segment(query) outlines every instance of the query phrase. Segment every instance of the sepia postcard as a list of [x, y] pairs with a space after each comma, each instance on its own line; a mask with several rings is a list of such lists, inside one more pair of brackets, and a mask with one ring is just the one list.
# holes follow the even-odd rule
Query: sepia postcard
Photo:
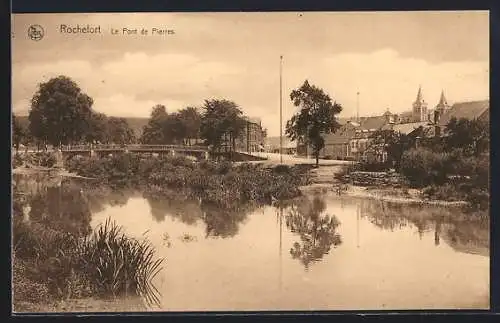
[[490, 254], [489, 11], [396, 11], [392, 12], [279, 12], [12, 14], [12, 309], [14, 313], [109, 312], [332, 311], [490, 309]]

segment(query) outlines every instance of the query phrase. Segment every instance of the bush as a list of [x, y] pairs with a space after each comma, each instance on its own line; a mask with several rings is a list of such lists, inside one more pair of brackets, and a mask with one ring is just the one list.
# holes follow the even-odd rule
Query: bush
[[410, 181], [410, 184], [416, 187], [421, 187], [433, 184], [444, 184], [449, 173], [447, 161], [448, 156], [443, 153], [436, 153], [423, 148], [419, 148], [417, 149], [411, 149], [403, 153], [400, 169], [401, 173]]
[[361, 161], [358, 166], [358, 170], [362, 171], [373, 172], [382, 172], [387, 170], [390, 169], [392, 165], [388, 162], [368, 161]]
[[163, 191], [167, 193], [174, 189], [184, 191], [188, 196], [193, 194], [219, 206], [229, 207], [242, 203], [253, 201], [270, 202], [272, 198], [290, 198], [300, 195], [298, 186], [310, 184], [308, 173], [311, 166], [292, 166], [280, 165], [272, 170], [266, 169], [258, 164], [244, 163], [237, 166], [228, 161], [215, 162], [211, 161], [203, 161], [196, 163], [182, 156], [176, 157], [140, 158], [127, 155], [117, 155], [112, 157], [94, 158], [74, 158], [68, 161], [68, 167], [79, 175], [98, 178], [101, 183], [113, 186], [117, 185], [121, 187], [125, 185], [139, 186], [144, 189], [154, 191], [155, 194]]
[[50, 298], [49, 289], [47, 284], [37, 282], [32, 280], [27, 277], [27, 270], [25, 262], [20, 259], [13, 252], [12, 263], [12, 281], [13, 303], [23, 302], [41, 303], [46, 301]]
[[464, 200], [465, 197], [463, 192], [455, 185], [447, 183], [439, 186], [435, 185], [429, 186], [423, 189], [422, 193], [424, 198], [431, 199], [449, 201], [457, 201]]
[[24, 161], [21, 155], [17, 153], [13, 155], [12, 156], [12, 168], [14, 169], [19, 167], [23, 165], [24, 163]]
[[282, 164], [278, 165], [273, 168], [273, 172], [276, 174], [289, 174], [291, 170], [291, 167], [287, 165], [280, 165]]
[[489, 209], [490, 196], [489, 191], [483, 189], [473, 188], [470, 193], [466, 195], [466, 200], [469, 204], [472, 209], [487, 210]]

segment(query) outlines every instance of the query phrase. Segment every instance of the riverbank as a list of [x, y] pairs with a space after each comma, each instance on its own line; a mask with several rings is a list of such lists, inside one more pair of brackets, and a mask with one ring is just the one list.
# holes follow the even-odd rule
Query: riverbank
[[301, 193], [321, 193], [353, 197], [374, 199], [387, 202], [406, 204], [419, 204], [445, 206], [465, 206], [469, 204], [465, 201], [457, 201], [431, 200], [422, 198], [422, 190], [412, 189], [404, 190], [400, 188], [374, 188], [357, 186], [350, 184], [333, 184], [319, 183], [300, 187]]
[[85, 179], [96, 179], [91, 177], [80, 176], [73, 172], [70, 172], [64, 169], [44, 167], [40, 166], [38, 167], [19, 167], [12, 170], [12, 174], [25, 175], [34, 175], [42, 173], [43, 174], [47, 174], [50, 176], [56, 176], [76, 178]]
[[227, 161], [217, 162], [209, 161], [195, 162], [184, 157], [160, 156], [147, 158], [142, 156], [126, 154], [97, 158], [90, 158], [86, 157], [74, 158], [66, 162], [69, 172], [85, 177], [94, 177], [98, 180], [92, 183], [120, 189], [127, 187], [133, 187], [156, 195], [169, 194], [174, 190], [215, 205], [227, 208], [248, 203], [270, 204], [274, 200], [278, 200], [294, 198], [300, 195], [299, 186], [309, 184], [308, 177], [309, 166], [291, 166], [281, 165], [269, 168], [261, 164], [235, 164]]

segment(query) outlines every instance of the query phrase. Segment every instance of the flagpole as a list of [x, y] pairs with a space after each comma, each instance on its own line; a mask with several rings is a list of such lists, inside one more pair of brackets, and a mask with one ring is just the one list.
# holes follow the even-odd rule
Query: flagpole
[[282, 154], [283, 146], [283, 134], [282, 115], [282, 65], [283, 57], [281, 54], [280, 59], [280, 163], [283, 164], [283, 158]]
[[279, 240], [279, 262], [280, 260], [279, 267], [279, 287], [281, 291], [282, 285], [282, 235], [283, 227], [282, 223], [283, 219], [283, 209], [281, 205], [279, 208], [279, 227], [280, 231]]
[[356, 105], [356, 122], [360, 123], [359, 122], [359, 96], [360, 92], [358, 90], [357, 94]]

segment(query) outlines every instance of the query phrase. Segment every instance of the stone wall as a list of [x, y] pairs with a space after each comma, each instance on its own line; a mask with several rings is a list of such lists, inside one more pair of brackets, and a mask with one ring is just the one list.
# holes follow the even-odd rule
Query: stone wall
[[343, 180], [347, 183], [360, 186], [388, 186], [386, 185], [395, 186], [401, 185], [405, 183], [405, 178], [399, 174], [395, 172], [366, 172], [359, 171], [355, 172], [352, 172], [343, 176]]

